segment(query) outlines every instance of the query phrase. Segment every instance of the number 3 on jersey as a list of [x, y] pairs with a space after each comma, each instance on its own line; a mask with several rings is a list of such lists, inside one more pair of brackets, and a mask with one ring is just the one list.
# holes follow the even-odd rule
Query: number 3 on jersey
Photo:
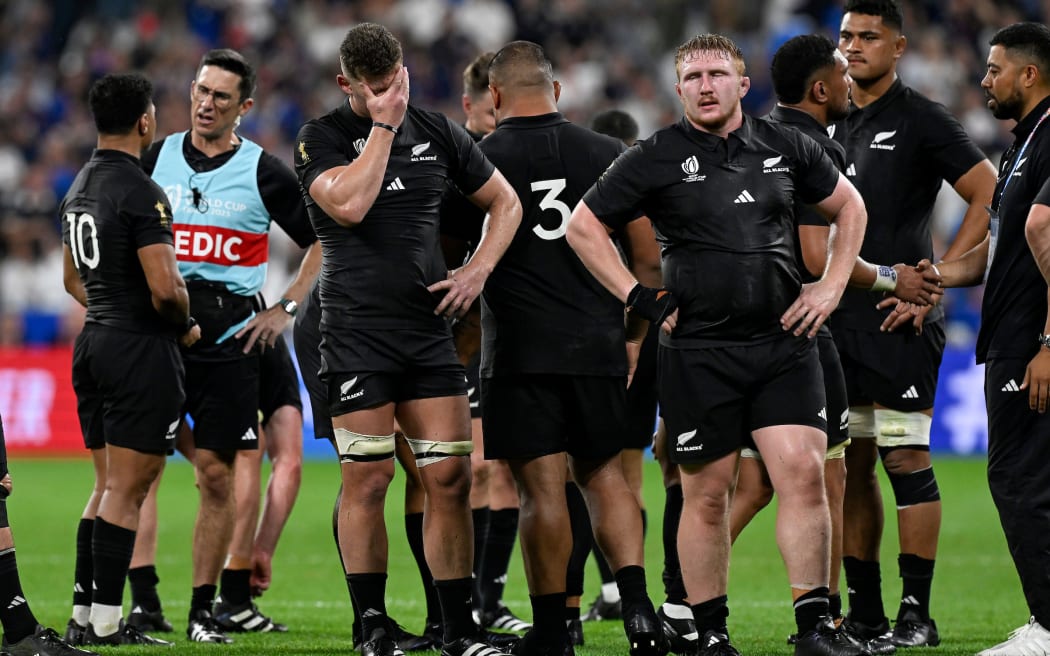
[[558, 226], [551, 231], [538, 224], [533, 227], [533, 232], [543, 240], [554, 240], [564, 237], [567, 231], [567, 225], [571, 215], [571, 208], [556, 197], [566, 188], [566, 178], [531, 182], [531, 191], [543, 191], [547, 192], [541, 200], [539, 206], [541, 210], [554, 210], [560, 214], [561, 220]]
[[[69, 228], [68, 232], [71, 252], [75, 267], [79, 270], [82, 264], [92, 270], [98, 267], [100, 258], [97, 227], [93, 216], [85, 213], [81, 214], [70, 212], [65, 216]], [[85, 226], [89, 231], [85, 235]], [[90, 256], [87, 254], [90, 249]], [[84, 247], [89, 244], [88, 248]]]

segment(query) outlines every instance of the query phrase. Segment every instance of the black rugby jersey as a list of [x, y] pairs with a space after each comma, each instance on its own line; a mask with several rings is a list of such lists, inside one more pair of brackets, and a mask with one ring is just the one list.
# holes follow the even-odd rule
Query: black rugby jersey
[[[816, 141], [830, 157], [840, 171], [845, 171], [845, 148], [828, 135], [828, 130], [812, 116], [803, 110], [777, 105], [766, 118], [772, 122], [793, 127]], [[796, 209], [797, 224], [829, 228], [829, 221], [815, 208], [809, 205], [797, 204]], [[801, 239], [796, 246], [800, 276], [804, 282], [812, 282], [818, 279], [806, 269], [801, 251]]]
[[1032, 254], [1025, 237], [1025, 226], [1031, 204], [1050, 205], [1050, 117], [1041, 124], [1023, 153], [1018, 152], [1050, 105], [1048, 96], [1013, 128], [1015, 139], [1012, 147], [1005, 153], [1000, 163], [998, 180], [993, 197], [993, 207], [998, 209], [1000, 218], [996, 245], [983, 296], [981, 324], [976, 347], [977, 363], [1004, 357], [1033, 358], [1038, 348], [1036, 340], [1044, 328], [1047, 312], [1047, 284]]
[[[303, 204], [296, 175], [285, 163], [264, 149], [257, 168], [257, 185], [265, 208], [275, 222], [302, 248], [308, 248], [316, 239], [310, 221]], [[190, 132], [185, 132], [182, 146], [182, 154], [186, 162], [194, 171], [205, 172], [214, 170], [222, 166], [234, 156], [236, 148], [213, 157], [209, 157], [192, 145]], [[143, 153], [142, 164], [148, 174], [152, 174], [165, 139], [174, 137], [170, 135], [164, 139], [155, 142]]]
[[679, 320], [672, 336], [661, 335], [662, 345], [685, 348], [747, 342], [784, 334], [778, 320], [797, 298], [801, 285], [795, 254], [794, 202], [817, 203], [832, 195], [840, 175], [834, 164], [816, 142], [794, 129], [746, 116], [742, 125], [725, 139], [696, 129], [684, 118], [627, 150], [585, 195], [583, 200], [602, 222], [615, 229], [625, 224], [636, 208], [651, 218], [662, 248], [663, 284], [673, 292], [679, 301]]
[[155, 244], [174, 244], [171, 218], [172, 212], [164, 191], [147, 176], [137, 158], [117, 150], [96, 150], [78, 174], [60, 206], [63, 243], [69, 246], [75, 264], [86, 291], [88, 301], [86, 322], [141, 333], [175, 334], [176, 327], [161, 317], [154, 308], [151, 293], [138, 256], [138, 249]]
[[324, 324], [373, 329], [444, 328], [445, 318], [433, 314], [440, 299], [426, 289], [448, 275], [438, 244], [440, 205], [449, 179], [467, 195], [476, 191], [492, 176], [493, 168], [464, 129], [441, 114], [410, 106], [393, 142], [381, 190], [360, 224], [347, 228], [336, 223], [309, 197], [309, 187], [322, 172], [351, 163], [364, 147], [372, 127], [371, 119], [359, 117], [346, 101], [335, 110], [302, 126], [296, 143], [295, 166], [307, 210], [322, 245], [324, 260], [320, 277]]
[[523, 209], [523, 219], [510, 246], [488, 279], [482, 294], [482, 377], [489, 378], [505, 374], [536, 373], [591, 375], [627, 375], [623, 304], [604, 288], [586, 268], [564, 238], [574, 205], [625, 148], [619, 140], [576, 126], [556, 112], [551, 114], [505, 119], [479, 146], [515, 189]]
[[[836, 134], [845, 142], [847, 156], [846, 175], [862, 195], [867, 209], [868, 221], [860, 256], [868, 262], [889, 265], [900, 262], [913, 264], [924, 258], [933, 259], [931, 228], [933, 208], [943, 180], [951, 184], [985, 158], [982, 151], [973, 143], [960, 124], [943, 105], [930, 100], [897, 80], [883, 96], [863, 108], [854, 108]], [[884, 293], [855, 289], [846, 289], [839, 308], [833, 316], [833, 325], [877, 332], [889, 310], [880, 311], [875, 308]], [[924, 319], [928, 322], [943, 319], [943, 308], [937, 304]]]

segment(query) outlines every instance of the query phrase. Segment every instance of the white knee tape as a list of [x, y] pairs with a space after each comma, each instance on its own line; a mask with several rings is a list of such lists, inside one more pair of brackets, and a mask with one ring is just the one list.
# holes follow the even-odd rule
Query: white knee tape
[[881, 447], [919, 446], [929, 447], [930, 442], [930, 434], [932, 422], [931, 417], [921, 412], [904, 412], [887, 409], [874, 409], [874, 416], [877, 445]]
[[762, 457], [758, 450], [747, 447], [742, 447], [740, 450], [740, 457], [753, 459], [758, 461], [762, 461]]
[[876, 437], [876, 432], [874, 410], [872, 406], [856, 406], [849, 408], [849, 423], [848, 430], [851, 438], [870, 439]]
[[383, 436], [373, 436], [360, 434], [341, 428], [334, 428], [334, 436], [337, 450], [341, 462], [357, 462], [382, 460], [392, 458], [395, 450], [394, 434]]
[[473, 451], [474, 446], [471, 440], [445, 442], [439, 441], [405, 438], [414, 453], [417, 467], [421, 468], [441, 461], [449, 457], [460, 456], [469, 456]]

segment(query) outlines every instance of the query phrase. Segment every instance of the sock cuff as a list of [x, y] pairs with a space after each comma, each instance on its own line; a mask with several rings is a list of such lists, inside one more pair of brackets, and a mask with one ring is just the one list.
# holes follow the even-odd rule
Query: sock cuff
[[935, 564], [935, 560], [926, 559], [914, 554], [899, 554], [898, 559], [899, 570], [901, 578], [932, 578]]

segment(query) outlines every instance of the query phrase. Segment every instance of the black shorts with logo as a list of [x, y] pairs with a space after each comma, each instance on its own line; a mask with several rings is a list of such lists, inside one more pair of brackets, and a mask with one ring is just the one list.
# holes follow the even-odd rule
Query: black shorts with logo
[[470, 415], [472, 419], [479, 419], [482, 417], [481, 402], [480, 369], [481, 353], [480, 348], [467, 364], [466, 369], [467, 395], [470, 408]]
[[141, 334], [88, 323], [74, 343], [72, 371], [73, 386], [77, 397], [77, 408], [85, 444], [88, 449], [100, 449], [109, 444], [148, 453], [165, 454], [173, 452], [177, 431], [186, 397], [184, 384], [185, 370], [176, 342], [169, 336]]
[[642, 343], [638, 362], [631, 383], [626, 392], [626, 432], [624, 448], [645, 450], [652, 445], [655, 428], [658, 402], [657, 395], [657, 351], [659, 339], [659, 326], [652, 326]]
[[286, 341], [283, 336], [279, 336], [273, 348], [265, 348], [260, 356], [260, 387], [259, 410], [261, 414], [261, 423], [265, 425], [276, 410], [284, 406], [292, 406], [302, 411], [298, 376]]
[[829, 449], [842, 443], [849, 439], [848, 423], [849, 409], [845, 380], [840, 359], [831, 332], [823, 326], [816, 338], [824, 382], [827, 405], [827, 432]]
[[527, 459], [564, 452], [580, 460], [604, 460], [621, 452], [624, 443], [625, 383], [624, 377], [606, 376], [580, 376], [553, 374], [520, 374], [483, 379], [481, 389], [485, 459]]
[[689, 349], [658, 348], [659, 400], [667, 431], [669, 458], [676, 463], [696, 463], [716, 459], [744, 447], [755, 448], [750, 433], [761, 428], [784, 425], [805, 425], [827, 431], [827, 411], [823, 377], [815, 340], [786, 335], [760, 344]]
[[309, 394], [315, 439], [334, 439], [334, 433], [328, 407], [328, 398], [327, 387], [320, 377], [321, 362], [320, 345], [321, 340], [319, 326], [305, 321], [297, 321], [293, 330], [293, 343], [295, 347], [295, 353], [304, 384]]
[[325, 331], [321, 347], [323, 370], [322, 376], [327, 388], [328, 410], [333, 417], [386, 404], [418, 399], [467, 395], [466, 371], [459, 361], [450, 331], [404, 329], [400, 330], [341, 330], [337, 336]]
[[933, 407], [939, 371], [946, 340], [944, 322], [941, 320], [925, 324], [921, 335], [915, 335], [910, 326], [903, 327], [892, 333], [859, 331], [837, 326], [833, 333], [845, 377], [847, 394], [851, 405], [869, 405], [873, 402], [890, 409], [905, 412], [921, 411]]
[[259, 353], [251, 353], [239, 358], [210, 361], [185, 359], [187, 396], [185, 411], [193, 420], [193, 434], [196, 447], [218, 451], [258, 449], [260, 362]]

